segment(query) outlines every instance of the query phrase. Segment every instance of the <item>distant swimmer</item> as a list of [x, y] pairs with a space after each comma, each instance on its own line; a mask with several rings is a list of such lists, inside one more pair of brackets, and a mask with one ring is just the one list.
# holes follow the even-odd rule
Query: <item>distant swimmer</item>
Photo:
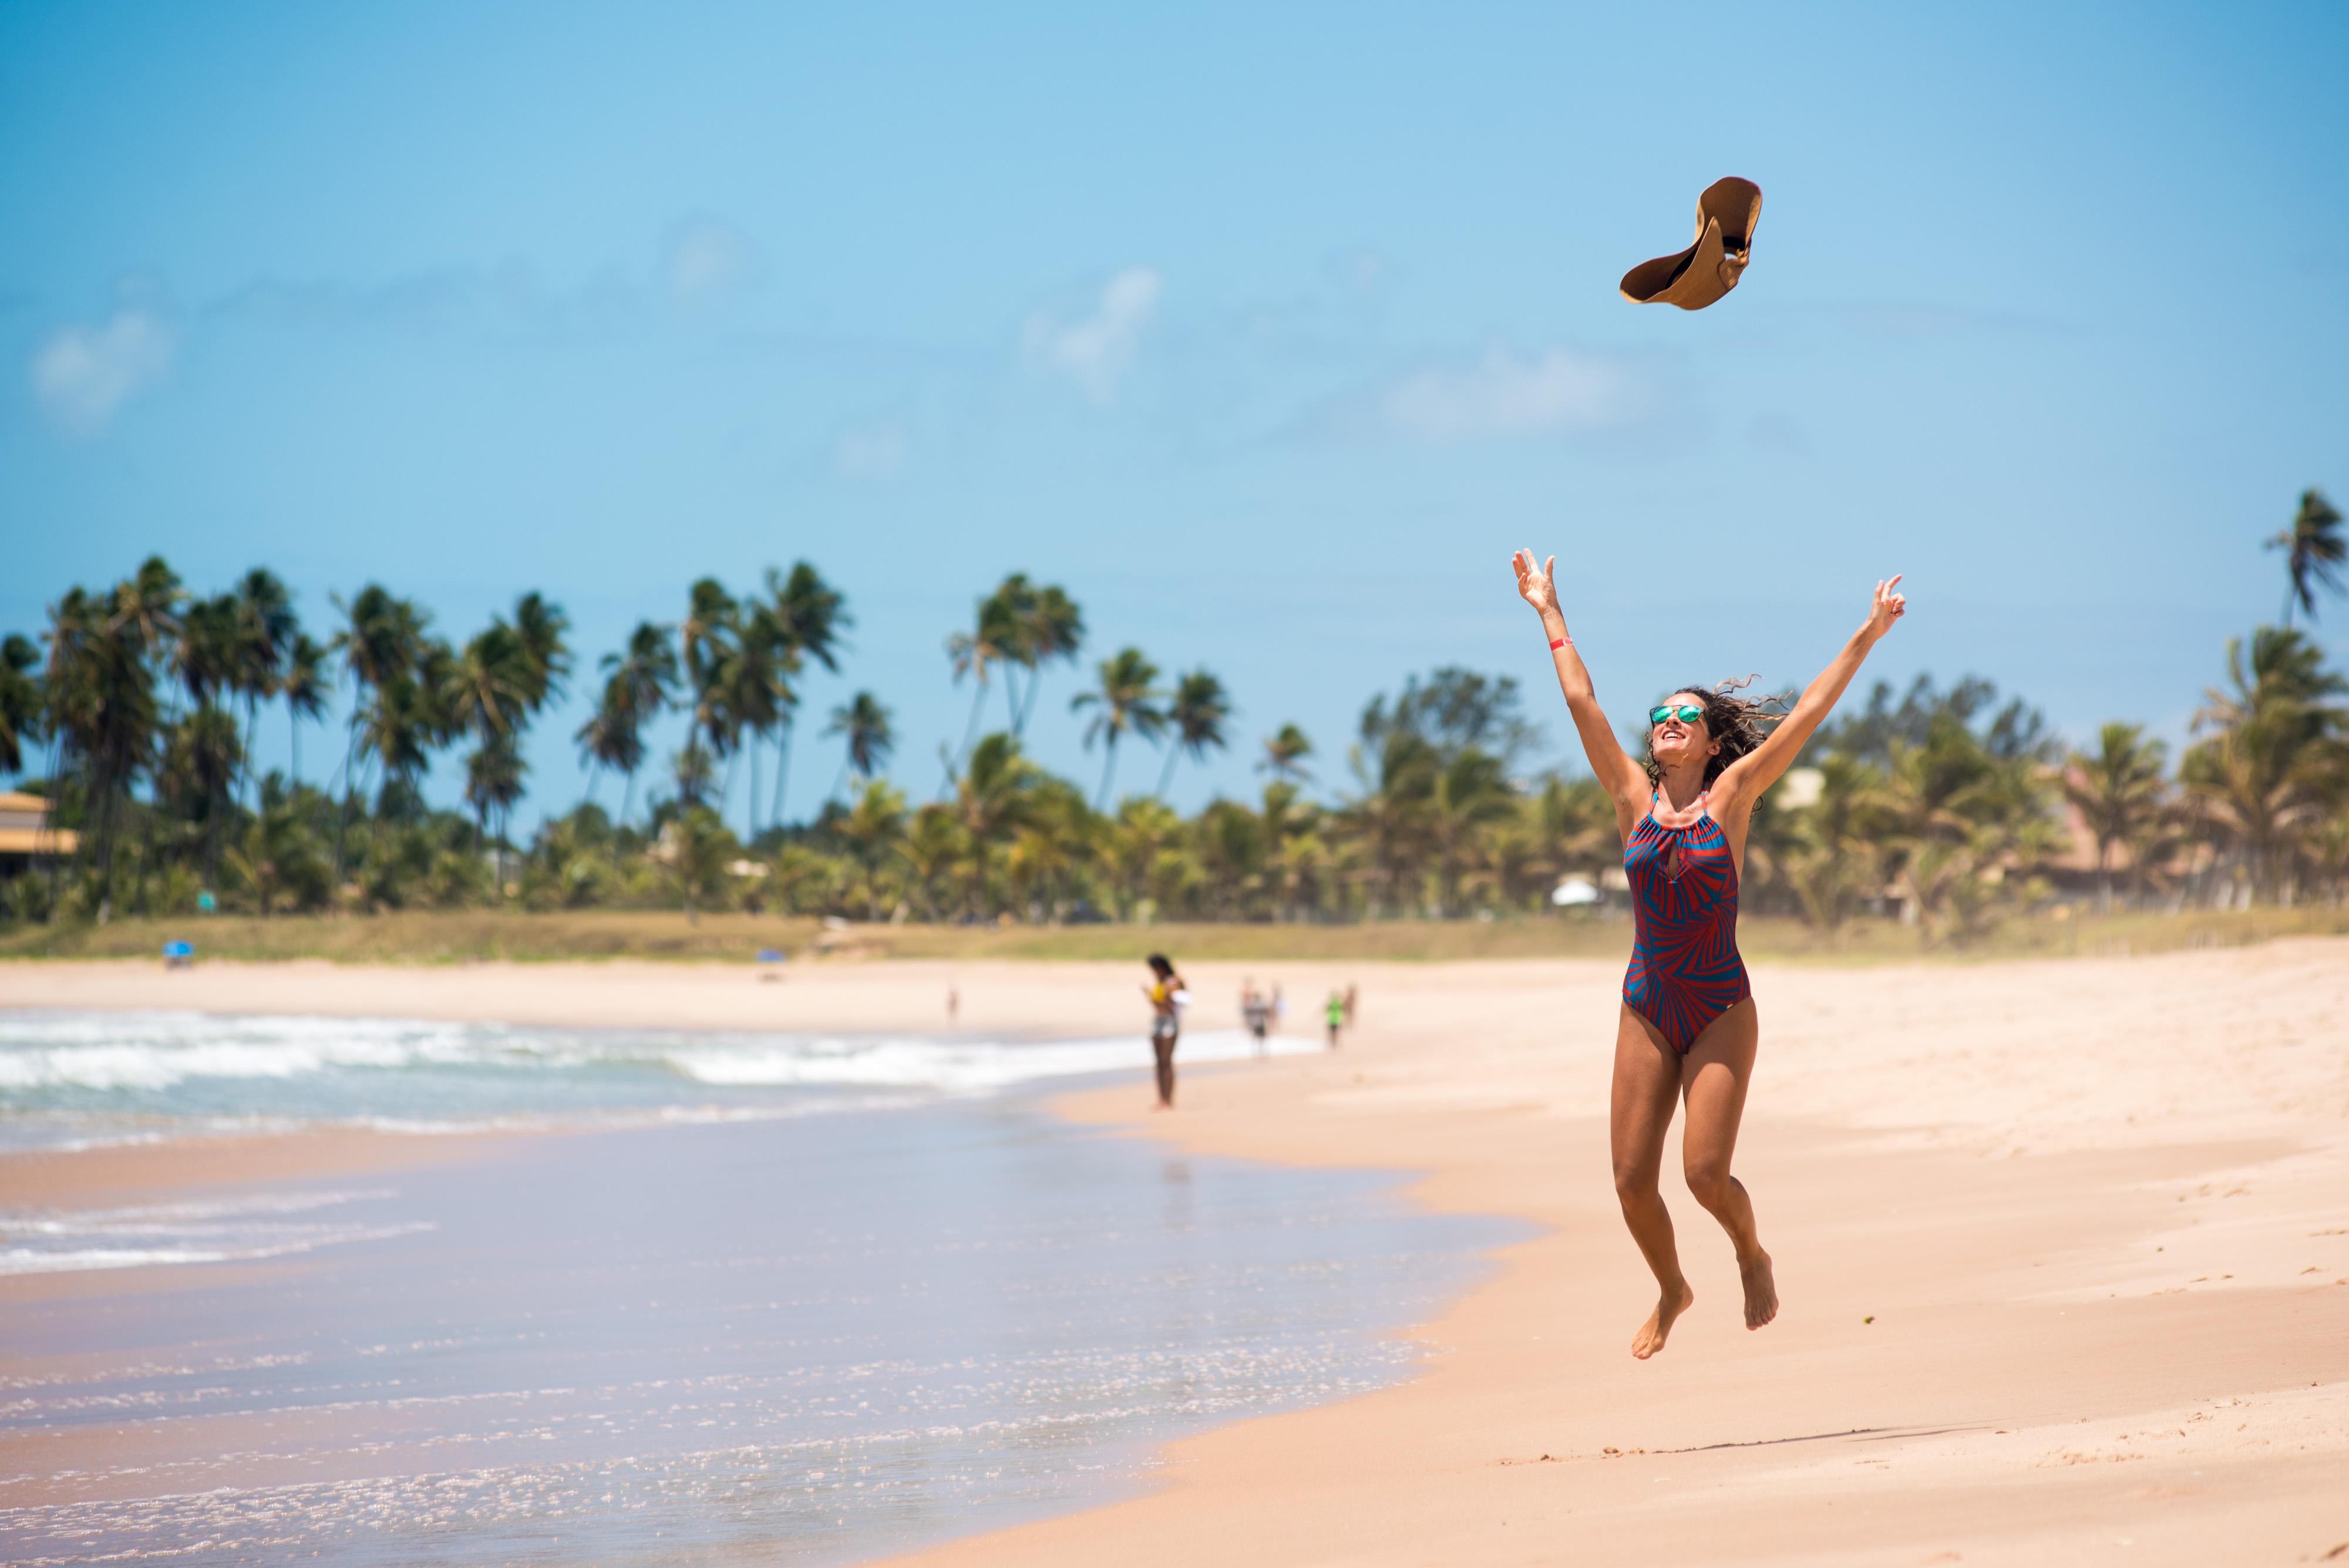
[[1256, 989], [1251, 980], [1243, 992], [1242, 1012], [1244, 1024], [1254, 1044], [1255, 1054], [1261, 1056], [1268, 1054], [1268, 1033], [1271, 1016], [1270, 1002], [1264, 993]]
[[1618, 742], [1561, 615], [1553, 557], [1537, 566], [1529, 550], [1512, 557], [1518, 592], [1541, 616], [1557, 675], [1593, 774], [1614, 802], [1634, 911], [1635, 943], [1619, 1011], [1609, 1120], [1614, 1177], [1623, 1216], [1660, 1286], [1659, 1305], [1633, 1337], [1632, 1355], [1643, 1360], [1663, 1347], [1675, 1319], [1693, 1303], [1659, 1186], [1663, 1144], [1678, 1100], [1685, 1100], [1684, 1176], [1693, 1196], [1729, 1232], [1742, 1273], [1746, 1326], [1756, 1330], [1775, 1318], [1778, 1305], [1770, 1258], [1760, 1243], [1749, 1193], [1729, 1170], [1757, 1050], [1758, 1020], [1734, 933], [1745, 843], [1755, 802], [1785, 772], [1853, 679], [1870, 649], [1906, 612], [1898, 575], [1877, 585], [1867, 619], [1790, 710], [1733, 695], [1744, 682], [1680, 688], [1647, 713], [1647, 759], [1636, 763]]
[[1180, 1027], [1180, 1010], [1190, 999], [1186, 985], [1165, 955], [1154, 953], [1146, 961], [1154, 980], [1142, 988], [1153, 1009], [1150, 1035], [1154, 1059], [1159, 1109], [1173, 1108], [1175, 1084], [1174, 1055]]

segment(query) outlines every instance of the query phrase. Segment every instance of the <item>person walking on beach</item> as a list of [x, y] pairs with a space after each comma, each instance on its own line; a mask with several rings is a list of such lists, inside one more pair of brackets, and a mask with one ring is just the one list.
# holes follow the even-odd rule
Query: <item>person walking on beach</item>
[[1347, 1008], [1344, 994], [1333, 989], [1329, 994], [1324, 1010], [1328, 1049], [1334, 1051], [1339, 1048], [1341, 1029], [1346, 1021]]
[[1153, 954], [1145, 961], [1154, 979], [1142, 988], [1153, 1009], [1150, 1035], [1154, 1059], [1159, 1109], [1173, 1109], [1175, 1082], [1174, 1059], [1180, 1027], [1179, 1008], [1189, 1000], [1186, 984], [1164, 954]]
[[1736, 900], [1754, 804], [1786, 770], [1845, 691], [1872, 648], [1906, 612], [1898, 575], [1877, 585], [1868, 617], [1830, 664], [1782, 716], [1765, 711], [1778, 704], [1735, 697], [1743, 682], [1677, 689], [1647, 714], [1647, 759], [1636, 763], [1618, 742], [1559, 609], [1553, 556], [1537, 567], [1530, 550], [1511, 558], [1519, 595], [1538, 612], [1552, 650], [1556, 674], [1593, 774], [1614, 802], [1634, 911], [1636, 940], [1619, 1012], [1610, 1106], [1610, 1147], [1620, 1210], [1660, 1288], [1658, 1306], [1632, 1338], [1632, 1355], [1643, 1360], [1663, 1347], [1674, 1322], [1694, 1301], [1678, 1259], [1672, 1224], [1658, 1187], [1665, 1137], [1678, 1100], [1686, 1102], [1682, 1169], [1691, 1192], [1729, 1233], [1740, 1268], [1749, 1331], [1773, 1321], [1778, 1305], [1770, 1257], [1760, 1243], [1750, 1194], [1729, 1170], [1759, 1041], [1756, 1012], [1735, 940]]

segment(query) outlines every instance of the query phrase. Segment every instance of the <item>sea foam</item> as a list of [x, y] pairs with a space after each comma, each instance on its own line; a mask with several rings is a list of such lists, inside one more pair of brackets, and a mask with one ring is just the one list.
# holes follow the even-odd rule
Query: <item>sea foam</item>
[[288, 1256], [331, 1245], [385, 1239], [434, 1229], [429, 1221], [382, 1222], [313, 1217], [347, 1204], [378, 1204], [396, 1195], [379, 1191], [277, 1191], [210, 1202], [188, 1202], [99, 1210], [0, 1212], [0, 1275], [71, 1272], [168, 1264], [202, 1263]]
[[[749, 1119], [881, 1109], [934, 1099], [992, 1095], [1041, 1081], [1149, 1068], [1149, 1047], [1140, 1035], [1053, 1041], [878, 1035], [565, 1030], [412, 1020], [222, 1016], [174, 1012], [92, 1013], [0, 1011], [0, 1147], [57, 1147], [337, 1124], [414, 1135]], [[1182, 1040], [1184, 1063], [1226, 1061], [1251, 1055], [1257, 1044], [1239, 1031], [1201, 1031]], [[1318, 1049], [1310, 1038], [1273, 1036], [1266, 1049], [1281, 1054]]]

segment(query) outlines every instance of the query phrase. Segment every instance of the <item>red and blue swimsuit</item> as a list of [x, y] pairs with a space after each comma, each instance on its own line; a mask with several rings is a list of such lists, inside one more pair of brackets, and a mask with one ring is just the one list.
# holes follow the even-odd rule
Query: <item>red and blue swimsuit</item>
[[1735, 940], [1738, 884], [1736, 868], [1725, 834], [1708, 814], [1682, 827], [1667, 827], [1655, 821], [1652, 805], [1626, 845], [1624, 865], [1633, 901], [1636, 942], [1624, 984], [1624, 1002], [1650, 1023], [1678, 1053], [1686, 1054], [1706, 1025], [1752, 993]]

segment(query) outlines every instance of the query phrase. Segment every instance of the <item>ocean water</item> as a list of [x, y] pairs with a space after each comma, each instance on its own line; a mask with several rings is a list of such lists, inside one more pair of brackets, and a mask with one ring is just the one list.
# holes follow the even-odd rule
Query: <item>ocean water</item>
[[354, 1182], [290, 1182], [171, 1202], [55, 1213], [6, 1202], [0, 1243], [19, 1282], [0, 1292], [0, 1557], [15, 1563], [844, 1563], [1103, 1501], [1147, 1484], [1156, 1445], [1217, 1422], [1350, 1396], [1406, 1376], [1419, 1351], [1392, 1334], [1464, 1287], [1514, 1227], [1409, 1210], [1390, 1176], [1172, 1156], [1150, 1142], [1068, 1127], [1034, 1097], [1113, 1062], [1145, 1096], [1143, 1044], [589, 1035], [424, 1025], [16, 1015], [7, 1021], [0, 1116], [21, 1145], [307, 1121], [550, 1127], [566, 1135], [502, 1140], [493, 1157]]
[[[400, 1020], [0, 1010], [0, 1151], [336, 1122], [414, 1134], [763, 1118], [904, 1106], [993, 1095], [1037, 1082], [1127, 1069], [1150, 1060], [1143, 1038], [1010, 1042], [977, 1036], [907, 1036], [564, 1030]], [[1242, 1059], [1257, 1049], [1243, 1033], [1186, 1033], [1180, 1055], [1185, 1064]], [[1312, 1038], [1275, 1035], [1268, 1048], [1277, 1054], [1318, 1050]]]

